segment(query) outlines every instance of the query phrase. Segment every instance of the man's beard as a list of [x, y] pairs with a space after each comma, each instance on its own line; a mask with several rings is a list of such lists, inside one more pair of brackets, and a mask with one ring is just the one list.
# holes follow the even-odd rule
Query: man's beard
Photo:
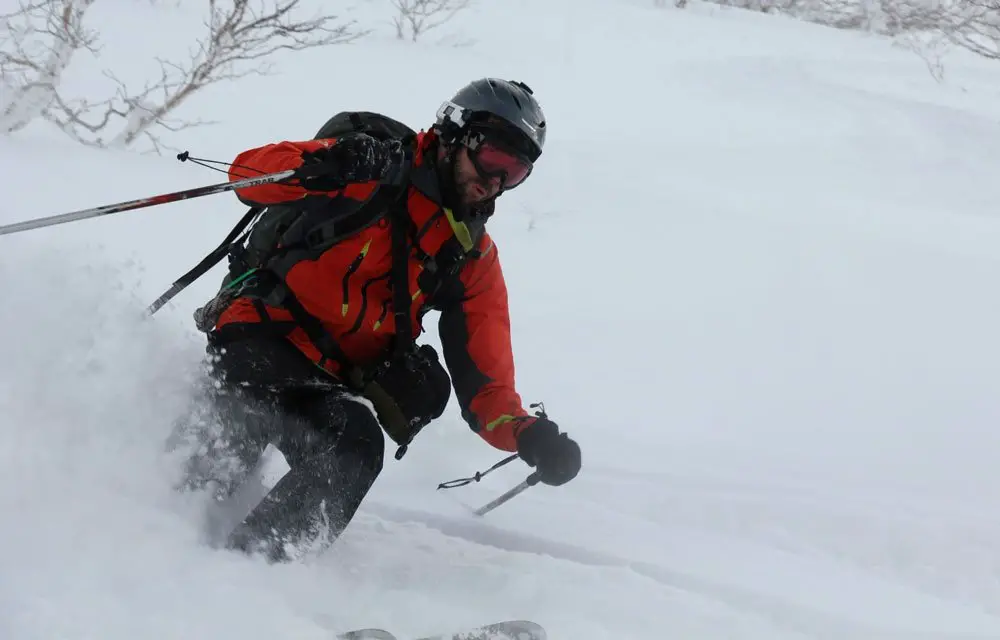
[[456, 188], [456, 192], [463, 206], [468, 207], [472, 207], [485, 201], [486, 198], [476, 192], [475, 187], [480, 187], [483, 193], [489, 193], [489, 187], [488, 183], [477, 176], [461, 179], [458, 175], [458, 167], [454, 165], [453, 169]]
[[[476, 209], [488, 204], [503, 192], [502, 188], [495, 193], [491, 194], [493, 188], [492, 179], [481, 176], [477, 173], [461, 181], [456, 161], [452, 167], [452, 171], [456, 196], [461, 202], [460, 206], [466, 209]], [[476, 192], [475, 187], [481, 188], [481, 192]]]
[[[482, 208], [489, 208], [496, 196], [481, 199], [474, 195], [469, 195], [469, 188], [473, 185], [478, 184], [483, 187], [485, 192], [489, 193], [489, 183], [477, 175], [464, 179], [460, 179], [457, 157], [458, 148], [452, 148], [444, 159], [439, 162], [438, 175], [442, 177], [440, 181], [444, 206], [450, 208], [457, 219], [462, 220], [475, 211]], [[443, 177], [448, 175], [450, 180]]]

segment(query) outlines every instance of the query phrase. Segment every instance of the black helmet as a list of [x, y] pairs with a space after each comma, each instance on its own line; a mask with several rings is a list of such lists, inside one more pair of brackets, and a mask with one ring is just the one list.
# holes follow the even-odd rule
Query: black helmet
[[470, 124], [481, 122], [488, 126], [499, 124], [509, 132], [515, 133], [521, 142], [520, 147], [533, 162], [541, 155], [546, 135], [546, 122], [544, 114], [531, 89], [525, 83], [491, 78], [484, 78], [475, 81], [458, 91], [450, 101], [445, 101], [437, 111], [436, 127], [444, 139], [449, 142], [457, 140]]

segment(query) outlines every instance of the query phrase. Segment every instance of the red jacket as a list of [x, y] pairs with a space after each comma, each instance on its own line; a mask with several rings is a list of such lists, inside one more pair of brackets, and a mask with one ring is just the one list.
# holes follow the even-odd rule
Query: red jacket
[[[415, 336], [423, 332], [422, 315], [432, 309], [440, 310], [439, 332], [445, 361], [464, 417], [474, 431], [499, 450], [516, 451], [516, 433], [530, 420], [515, 389], [507, 291], [496, 247], [480, 223], [478, 230], [469, 224], [469, 239], [479, 251], [429, 297], [417, 284], [424, 263], [411, 245], [410, 257], [411, 320]], [[317, 317], [352, 361], [361, 364], [380, 358], [389, 347], [395, 328], [390, 287], [391, 241], [387, 218], [335, 244], [314, 261], [298, 261], [287, 274], [285, 282], [308, 312]], [[407, 209], [419, 233], [410, 243], [432, 257], [444, 243], [467, 230], [440, 203], [432, 162], [423, 155], [435, 153], [435, 134], [421, 132], [418, 139], [407, 197]], [[339, 191], [311, 191], [291, 184], [268, 184], [236, 190], [239, 199], [252, 207], [308, 199], [312, 207], [320, 197], [333, 215], [342, 199], [364, 200], [378, 186], [373, 182], [350, 185]], [[301, 153], [334, 143], [335, 139], [274, 143], [238, 154], [229, 173], [232, 181], [244, 178], [246, 166], [267, 173], [297, 168], [301, 163]], [[262, 318], [249, 298], [238, 298], [223, 312], [215, 328], [232, 323], [260, 322]], [[336, 376], [338, 363], [325, 361], [302, 329], [294, 329], [288, 339], [313, 361]], [[270, 320], [291, 320], [288, 311], [266, 306]]]

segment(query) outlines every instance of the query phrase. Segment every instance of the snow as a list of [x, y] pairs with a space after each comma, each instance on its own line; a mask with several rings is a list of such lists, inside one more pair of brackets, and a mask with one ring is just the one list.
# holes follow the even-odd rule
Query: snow
[[[680, 11], [633, 0], [510, 0], [479, 5], [419, 43], [397, 42], [388, 23], [359, 44], [285, 58], [278, 74], [207, 89], [177, 114], [220, 123], [175, 134], [167, 142], [198, 156], [228, 160], [245, 148], [280, 139], [308, 138], [338, 109], [378, 109], [425, 128], [441, 100], [473, 77], [520, 77], [535, 89], [552, 123], [546, 153], [529, 182], [504, 197], [492, 225], [510, 290], [519, 387], [526, 402], [539, 402], [583, 447], [584, 470], [566, 487], [534, 487], [481, 519], [470, 512], [524, 479], [528, 468], [512, 463], [468, 487], [436, 492], [438, 482], [470, 475], [504, 457], [469, 432], [453, 403], [442, 420], [427, 428], [401, 462], [392, 459], [337, 549], [308, 563], [272, 566], [199, 543], [196, 498], [171, 491], [179, 469], [162, 444], [184, 410], [204, 346], [189, 314], [215, 292], [222, 267], [206, 275], [148, 321], [141, 311], [219, 242], [245, 211], [229, 193], [1, 237], [4, 305], [0, 306], [0, 435], [0, 637], [7, 639], [331, 638], [334, 630], [381, 625], [404, 638], [507, 618], [534, 618], [556, 639], [686, 638], [880, 640], [1000, 638], [999, 340], [1000, 304], [993, 293], [1000, 273], [998, 94], [995, 64], [957, 55], [948, 58], [945, 83], [936, 83], [919, 58], [881, 38], [702, 4]], [[225, 177], [171, 158], [84, 148], [39, 125], [0, 140], [1, 224], [223, 181]], [[183, 39], [176, 6], [135, 6], [117, 9], [164, 27], [134, 32], [107, 21], [103, 60], [121, 60], [125, 76]], [[436, 44], [442, 38], [475, 39], [467, 48]]]

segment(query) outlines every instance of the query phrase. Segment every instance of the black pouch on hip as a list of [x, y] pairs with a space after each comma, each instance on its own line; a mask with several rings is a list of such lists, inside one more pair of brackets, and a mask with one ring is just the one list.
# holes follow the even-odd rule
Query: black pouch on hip
[[395, 353], [370, 371], [362, 393], [373, 404], [380, 423], [385, 431], [400, 447], [396, 454], [396, 459], [400, 459], [405, 453], [407, 446], [422, 428], [442, 415], [449, 401], [452, 387], [450, 376], [440, 362], [437, 352], [431, 345], [423, 345], [399, 354]]

